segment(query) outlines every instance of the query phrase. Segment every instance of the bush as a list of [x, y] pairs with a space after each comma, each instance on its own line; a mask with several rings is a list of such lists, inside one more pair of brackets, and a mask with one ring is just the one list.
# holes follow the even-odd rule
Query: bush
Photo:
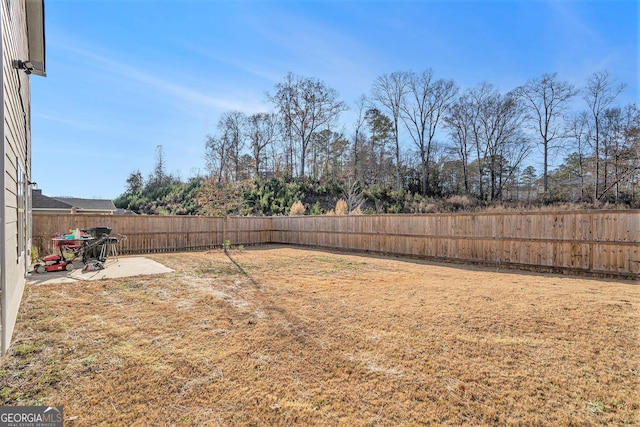
[[30, 255], [30, 259], [32, 264], [34, 264], [39, 258], [39, 249], [35, 246], [32, 245]]
[[291, 216], [297, 216], [304, 215], [306, 210], [306, 209], [302, 202], [298, 200], [291, 206], [289, 214]]
[[360, 207], [359, 206], [349, 212], [349, 215], [363, 215], [363, 213]]
[[343, 199], [339, 199], [336, 204], [335, 210], [335, 214], [338, 215], [347, 215], [348, 213], [348, 206], [345, 200]]
[[322, 215], [323, 210], [322, 209], [320, 206], [320, 202], [318, 201], [316, 201], [316, 202], [313, 206], [310, 211], [310, 215]]
[[469, 197], [465, 195], [456, 195], [449, 198], [445, 200], [445, 204], [453, 210], [466, 210], [471, 207], [475, 205], [474, 200]]

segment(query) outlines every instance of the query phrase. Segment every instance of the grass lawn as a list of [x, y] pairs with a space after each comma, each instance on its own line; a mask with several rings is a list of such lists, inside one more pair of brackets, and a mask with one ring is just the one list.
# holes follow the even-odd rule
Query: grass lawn
[[123, 425], [227, 426], [274, 425], [388, 426], [403, 425], [636, 425], [640, 423], [640, 286], [634, 282], [545, 275], [272, 246], [230, 252], [242, 271], [221, 251], [148, 256], [176, 270], [170, 274], [66, 284], [27, 285], [11, 349], [0, 363], [0, 405], [64, 405], [65, 426]]

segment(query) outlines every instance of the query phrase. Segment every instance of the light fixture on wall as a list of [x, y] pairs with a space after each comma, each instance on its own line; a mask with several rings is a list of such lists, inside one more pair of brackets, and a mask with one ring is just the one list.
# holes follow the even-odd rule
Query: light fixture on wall
[[22, 69], [24, 70], [26, 74], [31, 74], [34, 69], [34, 67], [33, 63], [29, 61], [15, 60], [13, 62], [13, 67], [16, 69]]

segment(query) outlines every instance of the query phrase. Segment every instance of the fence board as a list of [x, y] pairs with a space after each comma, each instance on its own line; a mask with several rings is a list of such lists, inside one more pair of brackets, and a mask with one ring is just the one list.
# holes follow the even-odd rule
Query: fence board
[[453, 261], [495, 264], [499, 266], [615, 275], [636, 278], [640, 277], [640, 211], [592, 211], [536, 213], [479, 213], [457, 214], [330, 216], [270, 217], [202, 217], [176, 216], [34, 215], [33, 220], [33, 243], [43, 254], [53, 251], [51, 238], [56, 232], [104, 226], [127, 236], [120, 246], [120, 252], [126, 254], [198, 250], [222, 246], [226, 240], [233, 245], [254, 245], [278, 243]]

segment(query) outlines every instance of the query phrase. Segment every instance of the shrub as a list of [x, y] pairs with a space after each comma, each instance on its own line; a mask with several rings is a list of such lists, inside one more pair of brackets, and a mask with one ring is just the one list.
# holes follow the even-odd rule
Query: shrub
[[345, 200], [343, 199], [339, 199], [336, 204], [335, 210], [335, 214], [338, 215], [344, 215], [348, 214], [348, 206]]
[[322, 215], [323, 210], [322, 209], [319, 201], [316, 201], [316, 202], [313, 206], [310, 211], [310, 215]]
[[302, 202], [298, 200], [291, 206], [289, 215], [292, 216], [297, 216], [304, 215], [306, 210]]
[[31, 263], [34, 264], [39, 258], [39, 249], [35, 246], [32, 245], [30, 255]]
[[459, 209], [465, 210], [470, 207], [471, 207], [475, 204], [473, 199], [465, 195], [456, 195], [449, 198], [445, 201], [446, 205], [447, 205], [454, 210], [461, 210]]
[[349, 212], [349, 215], [363, 215], [363, 213], [360, 207], [358, 205], [357, 207]]

